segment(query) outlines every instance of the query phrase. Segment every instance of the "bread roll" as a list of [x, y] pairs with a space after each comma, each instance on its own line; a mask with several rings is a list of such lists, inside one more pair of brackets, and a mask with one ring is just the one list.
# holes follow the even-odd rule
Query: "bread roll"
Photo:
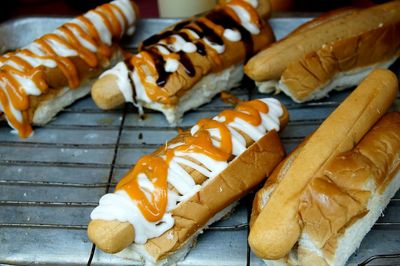
[[[313, 177], [300, 197], [300, 202], [298, 210], [302, 226], [302, 232], [297, 245], [291, 250], [290, 255], [279, 260], [265, 261], [269, 265], [333, 265], [337, 266], [344, 265], [353, 252], [357, 249], [364, 237], [379, 217], [383, 210], [400, 186], [400, 113], [396, 112], [387, 114], [375, 125], [351, 151], [341, 153], [334, 157], [324, 169], [322, 175]], [[267, 194], [269, 190], [278, 184], [280, 180], [269, 180], [263, 188], [258, 192], [254, 202], [255, 207], [252, 212], [252, 218], [256, 219], [257, 214], [265, 205], [268, 200]], [[283, 170], [275, 170], [271, 176], [284, 175]]]
[[395, 100], [398, 90], [398, 82], [396, 76], [388, 70], [376, 70], [369, 75], [358, 87], [322, 124], [307, 141], [300, 150], [297, 156], [293, 161], [269, 200], [255, 221], [249, 235], [249, 244], [253, 251], [260, 257], [266, 259], [279, 259], [287, 255], [300, 237], [302, 226], [298, 209], [300, 202], [300, 196], [313, 177], [322, 174], [327, 163], [339, 153], [351, 150], [374, 124], [388, 109]]
[[357, 85], [373, 70], [379, 68], [387, 68], [398, 58], [400, 50], [400, 1], [394, 1], [364, 9], [344, 9], [325, 14], [301, 26], [279, 42], [275, 43], [249, 60], [245, 67], [245, 73], [250, 77], [255, 80], [261, 92], [283, 91], [296, 102], [303, 102], [323, 98], [334, 89], [339, 90]]
[[1, 74], [0, 79], [0, 113], [3, 112], [10, 126], [14, 128], [23, 139], [32, 134], [32, 125], [41, 125], [50, 121], [59, 111], [79, 98], [83, 97], [89, 92], [92, 81], [97, 75], [123, 58], [121, 50], [115, 42], [121, 38], [125, 32], [133, 33], [137, 17], [137, 6], [130, 0], [117, 0], [98, 7], [80, 16], [61, 26], [56, 30], [41, 37], [20, 50], [3, 55], [0, 59]]
[[242, 64], [254, 54], [272, 42], [275, 38], [269, 25], [263, 22], [258, 13], [253, 1], [233, 0], [223, 5], [219, 5], [205, 15], [187, 19], [143, 41], [138, 54], [133, 56], [128, 64], [120, 63], [116, 68], [104, 73], [92, 88], [92, 97], [98, 106], [105, 109], [112, 109], [126, 102], [131, 102], [137, 105], [163, 112], [170, 124], [174, 125], [179, 121], [184, 112], [197, 107], [211, 100], [212, 97], [223, 90], [229, 90], [239, 83], [243, 77]]
[[[150, 265], [170, 265], [182, 259], [193, 244], [198, 234], [211, 223], [219, 219], [231, 210], [235, 202], [251, 190], [265, 178], [280, 161], [284, 154], [277, 132], [287, 124], [288, 113], [280, 103], [272, 98], [240, 103], [235, 111], [229, 110], [223, 112], [212, 120], [204, 119], [188, 131], [182, 133], [152, 154], [139, 160], [136, 165], [120, 182], [115, 193], [105, 195], [100, 201], [100, 205], [91, 214], [91, 221], [88, 228], [88, 237], [101, 249], [110, 253], [121, 252], [117, 255], [136, 260], [141, 260]], [[139, 211], [142, 200], [132, 201], [131, 198], [136, 199], [142, 191], [146, 191], [148, 199], [153, 198], [151, 191], [143, 173], [150, 179], [153, 173], [144, 166], [148, 165], [161, 176], [163, 160], [169, 163], [167, 176], [168, 187], [166, 211], [153, 218], [153, 214], [157, 212], [155, 207], [151, 215], [144, 211]], [[135, 182], [139, 182], [141, 188], [128, 196], [129, 188], [134, 186]], [[205, 142], [195, 140], [206, 134], [210, 134], [210, 139]], [[161, 202], [154, 199], [152, 206], [160, 206]], [[203, 147], [213, 153], [203, 153], [199, 147]], [[183, 147], [187, 151], [179, 154]], [[223, 154], [224, 158], [215, 159]], [[174, 157], [171, 158], [171, 150]]]

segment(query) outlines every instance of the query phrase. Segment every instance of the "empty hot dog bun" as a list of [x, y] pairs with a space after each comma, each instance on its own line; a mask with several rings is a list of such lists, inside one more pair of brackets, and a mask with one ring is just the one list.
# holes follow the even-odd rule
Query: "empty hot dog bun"
[[92, 97], [99, 107], [105, 109], [112, 109], [126, 102], [131, 102], [137, 105], [163, 112], [170, 124], [176, 124], [187, 110], [195, 108], [211, 100], [212, 97], [223, 90], [229, 90], [239, 83], [243, 76], [242, 64], [253, 55], [275, 40], [270, 26], [263, 21], [257, 12], [257, 8], [262, 2], [255, 1], [233, 0], [217, 6], [205, 15], [190, 18], [168, 28], [162, 32], [145, 39], [139, 49], [139, 53], [135, 55], [127, 62], [121, 62], [114, 68], [104, 73], [92, 87]]
[[255, 81], [261, 92], [283, 91], [296, 102], [303, 102], [324, 97], [334, 89], [339, 90], [357, 85], [368, 73], [377, 68], [387, 68], [398, 58], [400, 50], [400, 1], [393, 1], [388, 3], [364, 9], [343, 9], [325, 14], [301, 26], [286, 37], [262, 51], [249, 60], [245, 67], [245, 73]]
[[134, 32], [137, 15], [137, 8], [133, 1], [125, 0], [117, 0], [98, 7], [80, 16], [61, 26], [53, 32], [46, 34], [20, 50], [3, 55], [0, 59], [0, 111], [4, 113], [9, 125], [15, 129], [22, 138], [28, 137], [32, 132], [32, 125], [42, 125], [48, 123], [61, 109], [89, 93], [91, 84], [98, 75], [106, 69], [114, 65], [123, 58], [122, 51], [116, 43], [124, 33], [130, 33]]
[[[344, 265], [353, 252], [357, 249], [364, 237], [379, 217], [388, 203], [400, 186], [400, 113], [396, 112], [384, 115], [353, 149], [336, 155], [324, 168], [321, 174], [313, 177], [300, 197], [300, 202], [298, 210], [302, 225], [302, 232], [297, 244], [286, 257], [276, 260], [266, 260], [266, 265]], [[257, 194], [253, 204], [252, 217], [251, 221], [254, 222], [281, 180], [280, 178], [269, 179], [264, 186]], [[284, 167], [274, 170], [271, 176], [285, 176], [285, 167], [289, 167], [296, 155], [296, 150], [285, 162]]]
[[313, 177], [322, 175], [325, 167], [337, 154], [351, 150], [358, 143], [394, 102], [398, 91], [398, 82], [396, 76], [388, 70], [374, 70], [357, 88], [320, 126], [307, 140], [305, 144], [296, 152], [293, 159], [284, 168], [284, 175], [279, 178], [280, 181], [269, 198], [267, 203], [253, 223], [249, 236], [249, 244], [253, 251], [260, 257], [266, 259], [280, 259], [286, 256], [296, 243], [302, 233], [303, 225], [299, 211], [301, 203], [301, 196], [311, 181]]
[[236, 201], [246, 194], [262, 181], [283, 158], [284, 152], [277, 133], [286, 125], [288, 118], [287, 110], [275, 99], [268, 98], [239, 103], [235, 110], [227, 110], [212, 119], [203, 119], [190, 129], [180, 134], [150, 155], [142, 157], [118, 184], [115, 192], [102, 197], [98, 207], [93, 210], [88, 230], [89, 239], [105, 252], [116, 253], [120, 256], [143, 262], [147, 265], [169, 265], [181, 260], [192, 246], [198, 234], [210, 224], [218, 220], [231, 211]]
[[[388, 70], [374, 70], [355, 90], [321, 125], [305, 142], [288, 157], [277, 172], [271, 175], [276, 177], [268, 182], [255, 198], [249, 241], [251, 248], [259, 257], [269, 260], [277, 260], [290, 264], [295, 256], [290, 252], [299, 240], [299, 260], [302, 265], [342, 265], [358, 246], [364, 236], [369, 230], [386, 204], [380, 203], [378, 209], [371, 210], [373, 221], [367, 212], [367, 199], [374, 200], [373, 195], [382, 184], [391, 179], [398, 170], [400, 152], [399, 147], [399, 113], [392, 114], [385, 118], [369, 133], [374, 124], [381, 118], [395, 100], [398, 89], [398, 82], [396, 76]], [[340, 238], [341, 230], [365, 214], [369, 223], [363, 220], [369, 226], [353, 227], [357, 229], [350, 234], [354, 241], [349, 241], [349, 235], [345, 234]], [[313, 261], [306, 257], [309, 250], [315, 260], [314, 253], [324, 254], [323, 259]], [[386, 203], [397, 189], [400, 181], [397, 181], [395, 189], [391, 188], [385, 196]], [[318, 196], [322, 201], [326, 199], [326, 205], [318, 200]], [[322, 253], [316, 252], [318, 248], [324, 249]], [[358, 225], [358, 220], [353, 226]], [[326, 259], [326, 264], [321, 262]], [[358, 171], [354, 169], [365, 169]]]

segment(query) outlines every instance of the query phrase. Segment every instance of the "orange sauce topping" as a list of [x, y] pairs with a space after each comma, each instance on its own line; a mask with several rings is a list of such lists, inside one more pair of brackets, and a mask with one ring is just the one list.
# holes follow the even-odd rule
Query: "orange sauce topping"
[[[87, 17], [81, 16], [76, 19], [81, 22], [84, 26], [79, 25], [72, 22], [65, 24], [57, 29], [63, 34], [49, 33], [34, 41], [43, 53], [45, 55], [38, 55], [29, 50], [25, 49], [10, 53], [0, 57], [0, 62], [4, 64], [0, 69], [0, 103], [9, 122], [18, 132], [21, 138], [28, 137], [32, 131], [29, 114], [29, 96], [25, 91], [24, 87], [15, 76], [31, 80], [42, 93], [47, 90], [48, 86], [45, 73], [46, 67], [42, 65], [34, 67], [27, 61], [16, 55], [18, 54], [40, 60], [51, 60], [55, 62], [57, 67], [62, 73], [66, 79], [70, 88], [77, 88], [80, 84], [80, 79], [79, 72], [71, 56], [60, 56], [51, 45], [55, 43], [67, 49], [76, 51], [77, 57], [81, 59], [91, 68], [96, 68], [99, 64], [101, 58], [109, 58], [112, 54], [112, 48], [103, 43], [93, 23]], [[111, 4], [106, 4], [91, 11], [100, 16], [102, 21], [106, 26], [114, 38], [119, 38], [122, 34], [122, 28], [129, 28], [128, 20], [119, 7]], [[80, 42], [80, 37], [97, 49], [96, 52], [91, 51]], [[118, 12], [125, 25], [121, 25], [116, 14]], [[15, 113], [19, 111], [21, 115]], [[79, 39], [75, 34], [78, 33]]]
[[[228, 161], [232, 155], [232, 141], [231, 134], [227, 125], [237, 117], [257, 126], [261, 123], [260, 112], [264, 113], [268, 113], [268, 105], [260, 100], [255, 100], [247, 102], [243, 102], [238, 105], [235, 110], [230, 112], [224, 111], [219, 116], [225, 116], [226, 120], [223, 123], [212, 119], [202, 119], [197, 123], [198, 129], [193, 135], [187, 133], [180, 146], [166, 148], [163, 158], [156, 155], [149, 155], [143, 156], [132, 170], [128, 172], [124, 178], [118, 183], [116, 190], [125, 190], [128, 194], [137, 204], [143, 215], [148, 221], [153, 222], [160, 220], [165, 213], [168, 200], [168, 185], [167, 181], [169, 164], [174, 157], [176, 152], [189, 153], [198, 153], [203, 154], [217, 161]], [[154, 186], [154, 192], [145, 192], [139, 187], [139, 174], [145, 174]], [[208, 130], [219, 130], [220, 138], [216, 140], [220, 143], [218, 147], [213, 144], [213, 138]], [[254, 123], [259, 120], [259, 123]]]
[[235, 106], [241, 102], [242, 102], [238, 97], [231, 93], [227, 91], [222, 91], [220, 94], [220, 99], [225, 103], [230, 104]]
[[236, 110], [227, 110], [223, 111], [220, 115], [226, 118], [226, 122], [228, 123], [232, 122], [237, 118], [241, 119], [255, 126], [259, 125], [261, 123], [262, 119], [260, 115], [260, 112], [264, 113], [268, 113], [268, 105], [267, 105], [261, 101], [257, 100], [252, 101], [244, 102], [243, 102], [238, 105], [235, 109]]
[[[154, 60], [149, 56], [142, 56], [147, 58], [146, 59], [142, 58], [138, 59], [134, 56], [131, 61], [131, 65], [135, 70], [145, 90], [146, 94], [150, 100], [168, 105], [173, 105], [177, 103], [177, 100], [174, 93], [170, 93], [165, 89], [165, 85], [160, 85], [155, 82], [161, 75], [154, 65], [159, 64], [158, 60]], [[193, 20], [187, 25], [177, 30], [166, 31], [170, 33], [170, 35], [166, 37], [163, 31], [159, 36], [164, 36], [158, 40], [167, 43], [171, 43], [171, 35], [178, 33], [185, 33], [189, 29], [194, 29], [202, 35], [204, 35], [204, 30], [195, 23], [198, 22], [203, 24], [222, 39], [225, 29], [223, 26], [216, 23], [206, 16], [204, 16]], [[241, 20], [233, 9], [228, 6], [232, 5], [236, 5], [241, 7], [249, 13], [250, 21], [259, 27], [261, 27], [261, 22], [255, 8], [254, 8], [248, 3], [242, 0], [231, 0], [227, 6], [218, 6], [217, 10], [222, 10], [235, 21], [240, 24]], [[215, 50], [207, 45], [200, 35], [200, 39], [192, 39], [193, 44], [200, 43], [207, 48], [207, 56], [212, 60], [212, 67], [211, 71], [215, 72], [219, 72], [223, 70], [224, 64], [220, 54]], [[162, 55], [165, 61], [171, 56], [172, 53], [167, 55]], [[147, 51], [141, 51], [138, 55], [144, 55]], [[147, 48], [157, 44], [157, 41], [148, 46]], [[189, 33], [190, 38], [195, 38]], [[153, 77], [149, 81], [148, 77]], [[173, 87], [172, 91], [177, 91]], [[156, 35], [152, 37], [158, 37]]]
[[167, 104], [173, 104], [177, 101], [172, 101], [168, 92], [165, 88], [161, 88], [157, 86], [154, 80], [150, 80], [146, 77], [151, 77], [158, 78], [158, 73], [153, 60], [152, 56], [146, 51], [142, 51], [139, 56], [133, 56], [130, 61], [133, 66], [135, 66], [135, 70], [140, 79], [142, 83], [146, 88], [146, 93], [149, 97], [149, 98], [155, 100], [153, 101], [158, 101], [163, 100]]
[[[155, 222], [161, 219], [166, 210], [167, 202], [167, 182], [168, 164], [161, 158], [148, 155], [142, 157], [137, 163], [135, 167], [118, 183], [116, 190], [123, 189], [128, 191], [131, 198], [136, 202], [138, 207], [148, 221]], [[145, 193], [140, 187], [138, 181], [138, 174], [143, 174], [154, 184], [154, 190], [151, 194], [150, 201]]]

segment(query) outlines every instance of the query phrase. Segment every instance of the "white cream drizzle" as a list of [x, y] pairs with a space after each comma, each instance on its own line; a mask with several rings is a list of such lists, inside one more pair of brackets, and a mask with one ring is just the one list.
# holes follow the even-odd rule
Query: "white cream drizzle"
[[230, 29], [225, 29], [223, 35], [225, 38], [232, 42], [236, 42], [241, 40], [241, 35], [239, 31]]
[[[119, 7], [120, 9], [124, 14], [127, 19], [129, 25], [130, 25], [127, 30], [126, 28], [126, 33], [129, 35], [133, 34], [134, 30], [135, 30], [135, 26], [134, 22], [136, 21], [136, 15], [135, 11], [132, 7], [130, 0], [118, 0], [120, 1], [116, 1], [112, 2], [112, 4]], [[117, 14], [118, 12], [114, 13]]]
[[204, 42], [210, 47], [215, 50], [218, 54], [222, 54], [225, 50], [225, 45], [219, 45], [215, 43], [211, 42], [206, 38], [203, 38]]
[[[167, 56], [166, 63], [164, 66], [165, 71], [167, 72], [171, 72], [171, 73], [176, 71], [179, 67], [179, 62], [175, 59], [168, 57]], [[161, 54], [165, 55], [169, 55], [170, 53], [168, 50], [168, 49], [161, 45], [156, 45], [155, 47], [158, 49]]]
[[119, 62], [116, 66], [108, 70], [101, 74], [100, 78], [101, 78], [107, 75], [112, 75], [116, 76], [118, 89], [120, 90], [123, 95], [126, 102], [129, 102], [134, 103], [133, 94], [133, 90], [132, 85], [129, 78], [129, 71], [125, 63], [123, 62]]
[[[170, 211], [177, 207], [179, 203], [188, 199], [201, 189], [202, 186], [196, 185], [193, 179], [183, 166], [189, 167], [198, 171], [209, 179], [216, 177], [230, 164], [226, 161], [218, 161], [202, 153], [175, 151], [173, 157], [170, 161], [168, 170], [167, 179], [168, 183], [176, 189], [179, 194], [172, 191], [168, 190], [168, 205], [167, 210], [162, 219], [160, 224], [147, 221], [136, 206], [135, 201], [131, 200], [125, 191], [121, 190], [105, 195], [100, 199], [99, 206], [95, 208], [91, 214], [91, 220], [105, 220], [109, 221], [116, 220], [123, 222], [129, 221], [135, 229], [135, 242], [139, 244], [144, 244], [148, 239], [159, 236], [172, 227], [174, 223], [174, 219], [171, 215]], [[255, 142], [270, 129], [274, 129], [279, 130], [279, 117], [283, 115], [283, 108], [278, 100], [270, 98], [261, 100], [268, 105], [269, 112], [266, 114], [261, 113], [262, 121], [259, 126], [254, 126], [242, 120], [229, 123], [227, 127], [231, 133], [233, 154], [237, 156], [246, 150], [246, 142], [244, 138], [237, 130], [245, 131]], [[152, 187], [147, 178], [141, 178], [138, 182], [143, 191], [151, 191]], [[221, 136], [218, 129], [208, 129], [211, 135], [218, 140]], [[181, 142], [166, 145], [170, 150], [185, 144]], [[199, 126], [195, 125], [190, 130], [190, 134], [194, 135], [199, 130]], [[212, 119], [219, 121], [224, 121], [225, 117], [221, 116], [217, 116]], [[219, 147], [221, 144], [217, 141], [212, 145]]]
[[110, 31], [109, 31], [102, 18], [100, 15], [92, 11], [90, 11], [83, 16], [89, 19], [99, 34], [101, 41], [109, 46], [111, 45], [112, 41], [112, 35]]
[[70, 57], [77, 56], [78, 54], [78, 52], [74, 49], [70, 48], [59, 42], [54, 39], [45, 39], [46, 43], [48, 43], [52, 49], [53, 49], [56, 54], [62, 57]]
[[40, 45], [36, 42], [33, 42], [27, 46], [22, 49], [24, 49], [28, 50], [34, 54], [40, 56], [45, 56], [45, 52], [42, 49]]
[[229, 4], [229, 7], [237, 14], [241, 21], [242, 26], [251, 33], [251, 34], [256, 35], [260, 33], [260, 29], [257, 26], [257, 25], [251, 22], [251, 17], [249, 13], [242, 7], [237, 5]]
[[51, 59], [43, 59], [35, 57], [32, 57], [28, 55], [21, 53], [18, 52], [14, 55], [20, 58], [30, 64], [31, 66], [36, 67], [41, 65], [45, 66], [49, 68], [53, 68], [57, 65], [55, 61]]
[[[74, 36], [78, 39], [79, 43], [81, 43], [85, 48], [94, 53], [97, 52], [97, 47], [95, 45], [88, 41], [84, 38], [81, 35], [77, 29], [73, 27], [68, 27], [72, 32]], [[122, 23], [121, 25], [123, 25]]]
[[183, 28], [182, 30], [190, 34], [191, 35], [191, 39], [193, 40], [197, 40], [201, 38], [200, 37], [197, 33], [192, 30], [187, 28]]
[[[100, 219], [97, 217], [102, 217], [101, 220], [114, 220], [114, 217], [118, 217], [120, 222], [128, 222], [135, 225], [135, 243], [144, 244], [149, 238], [153, 238], [158, 236], [173, 226], [174, 221], [170, 213], [166, 212], [159, 222], [148, 222], [139, 209], [124, 190], [119, 190], [114, 193], [110, 193], [103, 196], [100, 200], [99, 207], [95, 208], [90, 215], [91, 219]], [[170, 200], [174, 200], [173, 196]]]
[[[135, 91], [136, 93], [136, 99], [144, 102], [148, 103], [152, 102], [150, 98], [148, 96], [145, 88], [136, 70], [135, 69], [131, 72], [130, 77], [133, 82]], [[138, 57], [140, 55], [139, 53]]]
[[255, 8], [257, 8], [259, 3], [258, 0], [244, 0]]
[[186, 53], [191, 53], [196, 52], [197, 48], [196, 47], [192, 42], [188, 42], [180, 36], [175, 34], [174, 35], [170, 36], [174, 38], [174, 42], [173, 42], [167, 46], [173, 51], [176, 52], [183, 51]]
[[[23, 121], [22, 114], [19, 110], [15, 109], [13, 105], [12, 104], [9, 106], [14, 115], [15, 118], [20, 122], [22, 122]], [[10, 98], [8, 93], [7, 90], [4, 90], [4, 92], [8, 100], [9, 102], [10, 100]], [[0, 84], [2, 87], [6, 85], [1, 81], [0, 80]], [[7, 119], [8, 124], [14, 129], [15, 129], [9, 121]], [[1, 109], [0, 110], [2, 113], [4, 110], [2, 105], [0, 105]]]

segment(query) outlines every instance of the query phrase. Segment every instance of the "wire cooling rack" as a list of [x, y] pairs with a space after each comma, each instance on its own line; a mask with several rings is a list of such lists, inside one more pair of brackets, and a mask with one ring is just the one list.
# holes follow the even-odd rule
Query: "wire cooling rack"
[[[0, 264], [22, 264], [65, 265], [69, 264], [116, 265], [133, 265], [131, 262], [104, 253], [95, 248], [85, 234], [91, 210], [96, 206], [100, 197], [113, 189], [120, 178], [141, 155], [147, 154], [176, 135], [178, 129], [169, 127], [162, 115], [151, 111], [146, 112], [145, 120], [140, 120], [136, 110], [129, 105], [117, 110], [104, 112], [98, 109], [88, 96], [64, 110], [47, 126], [35, 129], [34, 137], [22, 140], [11, 133], [5, 122], [0, 123]], [[265, 265], [250, 250], [247, 244], [248, 226], [252, 194], [242, 200], [239, 206], [229, 219], [217, 223], [200, 236], [195, 247], [180, 265]], [[355, 265], [364, 261], [370, 265], [400, 264], [398, 257], [393, 259], [394, 254], [400, 252], [400, 193], [396, 193], [383, 215], [363, 241], [359, 250], [351, 258], [349, 263]], [[292, 150], [304, 137], [312, 132], [337, 106], [349, 93], [339, 92], [324, 100], [305, 104], [296, 104], [282, 94], [277, 96], [288, 108], [291, 122], [281, 134], [282, 139], [287, 151]], [[54, 28], [68, 19], [65, 18], [21, 18], [0, 25], [0, 46], [3, 51], [23, 46], [35, 37]], [[211, 117], [229, 106], [216, 97], [212, 102], [188, 113], [178, 127], [187, 128], [203, 117]], [[133, 50], [140, 39], [174, 22], [174, 20], [147, 19], [140, 22], [136, 37], [124, 40], [124, 46]], [[274, 18], [271, 23], [279, 39], [307, 18]], [[243, 100], [265, 97], [257, 92], [245, 81], [240, 87], [232, 92]], [[394, 108], [400, 109], [399, 97]], [[378, 258], [378, 254], [388, 254]]]

